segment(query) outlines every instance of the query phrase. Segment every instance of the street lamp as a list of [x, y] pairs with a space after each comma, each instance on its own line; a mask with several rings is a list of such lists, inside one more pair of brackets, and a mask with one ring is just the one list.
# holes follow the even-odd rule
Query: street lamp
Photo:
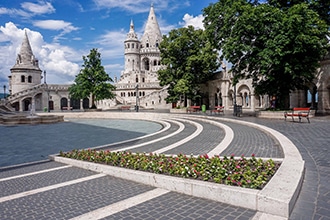
[[48, 86], [46, 80], [46, 70], [44, 70], [44, 83], [46, 87], [47, 97], [47, 111], [50, 112], [49, 105], [49, 91]]
[[3, 86], [4, 90], [4, 94], [3, 92], [4, 99], [6, 99], [6, 85]]
[[138, 101], [139, 96], [138, 93], [138, 85], [137, 83], [135, 87], [136, 95], [136, 112], [140, 111], [139, 110]]

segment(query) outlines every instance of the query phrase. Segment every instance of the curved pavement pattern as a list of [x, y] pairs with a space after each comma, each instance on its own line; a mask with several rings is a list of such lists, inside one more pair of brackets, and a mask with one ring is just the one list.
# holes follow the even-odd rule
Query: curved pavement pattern
[[[170, 154], [184, 153], [189, 155], [210, 154], [248, 156], [254, 153], [256, 157], [273, 158], [283, 161], [281, 169], [262, 192], [248, 189], [210, 184], [205, 182], [160, 176], [118, 169], [110, 170], [104, 167], [84, 162], [68, 161], [55, 157], [55, 161], [44, 161], [28, 165], [9, 167], [0, 169], [0, 219], [191, 219], [286, 219], [291, 214], [290, 219], [329, 219], [329, 187], [325, 184], [330, 172], [326, 156], [320, 157], [324, 166], [321, 170], [310, 150], [305, 144], [307, 137], [306, 133], [311, 133], [320, 139], [323, 144], [330, 144], [325, 131], [319, 131], [329, 125], [328, 121], [322, 120], [314, 124], [284, 122], [280, 120], [265, 120], [253, 118], [234, 118], [219, 116], [158, 114], [148, 113], [58, 113], [73, 118], [118, 118], [155, 120], [163, 125], [163, 129], [155, 133], [112, 144], [98, 146], [99, 149], [120, 150], [129, 150], [135, 152], [152, 152]], [[294, 204], [301, 182], [299, 178], [304, 165], [300, 152], [305, 160], [306, 174], [296, 205]], [[321, 147], [310, 139], [307, 143], [315, 143], [311, 146]], [[315, 124], [316, 130], [306, 132]], [[327, 145], [320, 148], [328, 151]], [[326, 175], [321, 177], [320, 172]]]

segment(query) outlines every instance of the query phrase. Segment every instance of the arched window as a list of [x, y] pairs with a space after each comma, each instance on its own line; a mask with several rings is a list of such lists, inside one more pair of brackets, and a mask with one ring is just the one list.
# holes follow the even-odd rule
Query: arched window
[[142, 80], [143, 84], [145, 82], [145, 78], [143, 76]]
[[32, 83], [32, 76], [28, 76], [28, 83]]
[[149, 48], [149, 43], [146, 43], [146, 47]]
[[21, 75], [21, 82], [25, 82], [25, 76], [23, 75]]
[[127, 47], [130, 48], [130, 44], [127, 44]]
[[154, 60], [154, 66], [158, 65], [157, 64], [157, 60]]
[[145, 69], [144, 67], [145, 70], [149, 70], [150, 66], [149, 68], [149, 61], [150, 60], [146, 59], [144, 61], [144, 65]]
[[132, 47], [134, 50], [134, 43], [132, 43]]
[[157, 49], [159, 46], [158, 41], [156, 44]]

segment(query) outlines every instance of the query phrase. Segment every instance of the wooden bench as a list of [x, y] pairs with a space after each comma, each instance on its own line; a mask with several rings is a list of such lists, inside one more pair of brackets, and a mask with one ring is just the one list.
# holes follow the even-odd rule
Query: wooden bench
[[191, 106], [187, 108], [187, 113], [196, 112], [200, 112], [201, 108], [200, 110], [200, 106]]
[[129, 106], [121, 106], [121, 111], [128, 110], [130, 110], [131, 107]]
[[220, 113], [224, 114], [224, 106], [215, 106], [213, 110], [211, 110], [211, 115], [213, 113], [218, 114], [216, 113], [220, 114]]
[[294, 121], [294, 117], [298, 117], [299, 118], [299, 122], [301, 122], [301, 120], [303, 117], [307, 119], [308, 123], [310, 123], [309, 117], [310, 109], [311, 108], [305, 107], [307, 108], [298, 107], [294, 107], [292, 111], [288, 112], [284, 112], [285, 122], [287, 117], [291, 117], [292, 119], [292, 121]]
[[74, 108], [72, 107], [62, 107], [62, 110], [72, 110]]

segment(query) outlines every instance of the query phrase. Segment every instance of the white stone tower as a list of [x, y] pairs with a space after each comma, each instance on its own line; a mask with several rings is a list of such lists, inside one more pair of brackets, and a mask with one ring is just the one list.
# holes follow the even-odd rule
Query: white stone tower
[[41, 83], [41, 77], [42, 71], [39, 67], [38, 60], [34, 57], [28, 37], [26, 30], [25, 33], [25, 37], [22, 43], [19, 54], [17, 55], [16, 64], [10, 69], [11, 73], [9, 77], [10, 94], [14, 94], [32, 87]]
[[140, 49], [140, 43], [136, 34], [134, 30], [134, 26], [133, 21], [131, 21], [130, 28], [130, 30], [124, 43], [125, 45], [125, 72], [133, 72], [138, 73], [140, 70], [140, 61], [139, 57], [140, 57], [139, 53]]
[[160, 54], [159, 45], [162, 39], [162, 37], [152, 4], [151, 6], [144, 33], [140, 41], [135, 33], [133, 20], [130, 23], [130, 29], [124, 42], [125, 50], [125, 68], [122, 72], [120, 78], [116, 84], [116, 104], [133, 105], [137, 105], [148, 108], [153, 107], [160, 101], [159, 95], [153, 95], [162, 89], [159, 83], [157, 71], [161, 68], [160, 61]]

